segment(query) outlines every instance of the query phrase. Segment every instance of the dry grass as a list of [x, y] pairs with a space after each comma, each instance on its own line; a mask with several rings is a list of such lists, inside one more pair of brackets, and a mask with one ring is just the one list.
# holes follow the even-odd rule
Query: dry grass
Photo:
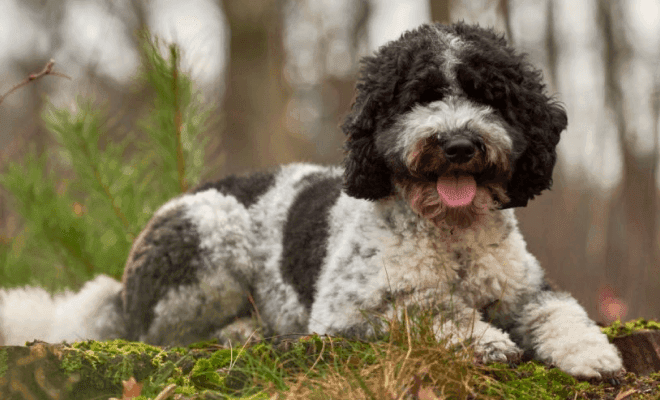
[[[336, 343], [330, 338], [323, 338], [323, 346], [316, 361], [308, 371], [296, 374], [288, 380], [289, 391], [273, 397], [279, 399], [363, 399], [367, 400], [396, 399], [426, 400], [445, 399], [470, 399], [477, 398], [476, 389], [477, 381], [483, 374], [470, 347], [451, 347], [436, 341], [432, 326], [432, 319], [430, 315], [421, 315], [410, 318], [405, 311], [402, 321], [397, 320], [389, 321], [390, 328], [388, 341], [370, 343], [365, 349], [363, 354], [353, 354], [347, 359], [337, 361]], [[322, 363], [329, 368], [321, 373], [314, 373], [314, 369]]]

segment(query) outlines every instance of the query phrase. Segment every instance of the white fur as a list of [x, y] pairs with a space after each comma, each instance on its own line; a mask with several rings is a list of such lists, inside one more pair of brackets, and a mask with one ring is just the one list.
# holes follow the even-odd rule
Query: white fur
[[31, 341], [37, 339], [49, 342], [74, 341], [101, 337], [101, 332], [120, 331], [122, 326], [117, 319], [117, 315], [108, 308], [107, 299], [117, 294], [121, 289], [121, 284], [110, 277], [101, 275], [86, 283], [78, 293], [66, 292], [53, 296], [41, 288], [30, 287], [22, 289], [4, 290], [0, 291], [0, 320], [4, 345], [24, 345], [26, 341]]
[[[512, 142], [505, 129], [492, 118], [494, 111], [491, 107], [466, 102], [451, 96], [446, 99], [430, 103], [424, 106], [418, 105], [408, 112], [399, 117], [393, 129], [401, 133], [397, 135], [398, 139], [396, 147], [390, 150], [390, 154], [402, 154], [405, 160], [410, 153], [415, 150], [415, 145], [424, 139], [434, 136], [442, 137], [455, 130], [468, 128], [487, 140], [503, 152], [508, 153], [512, 148]], [[497, 159], [491, 159], [490, 161], [494, 163]], [[488, 154], [494, 157], [496, 154]]]
[[622, 368], [622, 362], [617, 350], [608, 340], [597, 325], [589, 319], [584, 309], [578, 304], [576, 300], [567, 294], [545, 293], [537, 303], [532, 303], [526, 306], [520, 320], [521, 324], [515, 332], [523, 337], [527, 345], [535, 348], [537, 356], [540, 360], [551, 363], [572, 375], [587, 378], [601, 378], [601, 372], [615, 371]]
[[457, 55], [463, 49], [466, 44], [461, 39], [461, 38], [452, 34], [444, 34], [440, 32], [438, 36], [443, 38], [442, 41], [445, 46], [445, 49], [443, 53], [443, 59], [444, 61], [442, 66], [444, 74], [448, 79], [455, 93], [461, 91], [456, 79], [456, 68], [461, 62]]

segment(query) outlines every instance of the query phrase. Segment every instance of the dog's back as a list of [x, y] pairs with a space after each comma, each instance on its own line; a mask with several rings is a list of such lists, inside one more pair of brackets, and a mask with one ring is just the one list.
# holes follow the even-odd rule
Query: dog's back
[[[268, 327], [277, 327], [273, 333], [305, 332], [307, 311], [311, 305], [315, 277], [323, 260], [329, 233], [328, 214], [341, 192], [341, 169], [305, 164], [290, 164], [269, 172], [237, 177], [231, 176], [214, 183], [206, 184], [163, 205], [134, 243], [125, 268], [122, 296], [127, 338], [161, 344], [189, 342], [210, 337], [237, 319], [249, 317], [256, 308]], [[267, 290], [253, 290], [264, 281], [268, 281]]]

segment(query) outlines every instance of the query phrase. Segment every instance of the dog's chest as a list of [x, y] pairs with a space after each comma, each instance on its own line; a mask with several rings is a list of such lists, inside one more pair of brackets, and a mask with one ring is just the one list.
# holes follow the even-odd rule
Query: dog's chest
[[441, 301], [449, 295], [458, 295], [469, 305], [480, 308], [495, 300], [509, 297], [513, 289], [525, 286], [525, 265], [515, 260], [519, 251], [509, 237], [513, 228], [498, 219], [478, 229], [458, 231], [449, 229], [441, 229], [406, 215], [396, 222], [396, 214], [385, 220], [362, 221], [357, 231], [358, 235], [351, 234], [351, 239], [344, 243], [344, 248], [351, 250], [335, 260], [338, 266], [333, 275], [337, 281], [349, 282], [355, 276], [366, 277], [361, 292], [369, 298], [368, 303], [375, 304], [384, 293], [403, 294], [413, 300], [433, 299]]
[[480, 239], [474, 237], [464, 237], [446, 234], [433, 233], [409, 238], [391, 246], [384, 246], [382, 250], [382, 263], [388, 271], [390, 280], [402, 288], [407, 287], [420, 288], [437, 286], [443, 289], [454, 289], [458, 288], [478, 290], [485, 284], [495, 281], [507, 280], [511, 278], [498, 251], [502, 243], [490, 242], [487, 234], [482, 234]]

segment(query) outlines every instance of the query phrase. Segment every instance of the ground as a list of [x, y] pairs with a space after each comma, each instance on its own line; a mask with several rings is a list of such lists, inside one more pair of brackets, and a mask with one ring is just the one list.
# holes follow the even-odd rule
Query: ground
[[[657, 399], [660, 395], [660, 374], [655, 373], [643, 378], [629, 372], [617, 386], [609, 382], [580, 382], [560, 371], [532, 361], [515, 366], [499, 364], [485, 366], [475, 362], [469, 348], [447, 348], [424, 339], [424, 332], [404, 325], [385, 341], [373, 343], [317, 336], [309, 336], [276, 344], [256, 343], [245, 347], [227, 348], [212, 342], [199, 343], [183, 348], [163, 348], [119, 340], [103, 342], [89, 341], [67, 344], [29, 343], [25, 346], [0, 347], [0, 397], [10, 399], [88, 399], [92, 398], [145, 399], [226, 399], [344, 398], [349, 392], [351, 398], [378, 399], [384, 398], [421, 400], [449, 398], [470, 399]], [[653, 329], [658, 322], [637, 320], [603, 329], [610, 335], [624, 335], [639, 329]]]

